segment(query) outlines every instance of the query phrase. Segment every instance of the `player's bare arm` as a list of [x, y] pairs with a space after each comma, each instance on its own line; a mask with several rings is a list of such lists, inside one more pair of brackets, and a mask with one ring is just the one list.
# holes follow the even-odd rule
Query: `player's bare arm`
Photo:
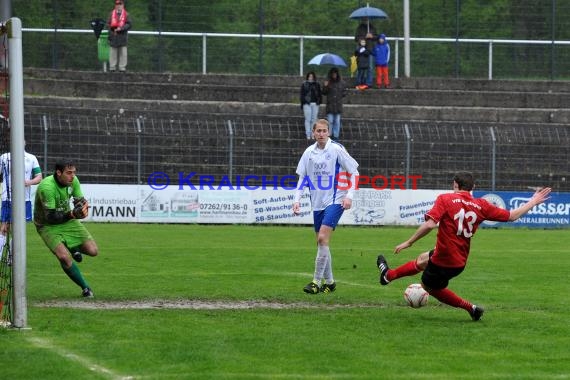
[[345, 197], [342, 202], [342, 205], [343, 209], [347, 210], [351, 208], [352, 206], [352, 199]]
[[300, 202], [295, 202], [293, 205], [292, 210], [295, 215], [298, 215], [300, 212]]
[[422, 238], [428, 234], [433, 229], [437, 227], [437, 223], [432, 219], [430, 218], [423, 223], [409, 239], [402, 243], [396, 246], [393, 253], [397, 254], [404, 249], [411, 247], [414, 243]]
[[515, 221], [528, 212], [534, 207], [544, 202], [549, 199], [549, 196], [551, 192], [551, 188], [547, 187], [538, 190], [535, 192], [530, 200], [516, 209], [510, 211], [509, 221]]
[[41, 173], [40, 173], [33, 178], [34, 179], [29, 180], [25, 180], [25, 186], [30, 186], [39, 184], [43, 178], [43, 177]]

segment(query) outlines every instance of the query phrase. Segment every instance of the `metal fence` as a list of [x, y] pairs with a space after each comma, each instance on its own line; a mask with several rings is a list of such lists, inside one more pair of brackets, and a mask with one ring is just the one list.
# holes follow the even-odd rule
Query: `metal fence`
[[[132, 38], [129, 44], [130, 70], [141, 71], [202, 72], [205, 66], [208, 72], [220, 72], [250, 74], [296, 74], [304, 71], [299, 67], [313, 55], [329, 50], [348, 58], [354, 50], [353, 36], [359, 21], [348, 18], [354, 9], [368, 5], [382, 8], [390, 16], [383, 20], [371, 20], [377, 31], [385, 33], [393, 42], [393, 50], [399, 50], [393, 62], [399, 64], [395, 71], [401, 68], [403, 50], [398, 43], [404, 34], [404, 13], [410, 13], [411, 37], [434, 37], [437, 41], [414, 38], [411, 44], [411, 76], [449, 76], [467, 78], [531, 78], [566, 79], [570, 70], [570, 53], [565, 43], [570, 40], [570, 3], [558, 0], [535, 1], [527, 0], [484, 1], [448, 0], [426, 0], [410, 2], [410, 12], [404, 12], [402, 0], [384, 0], [380, 2], [355, 0], [347, 1], [314, 0], [310, 1], [218, 0], [214, 2], [153, 0], [149, 2], [127, 1], [126, 6], [133, 20]], [[79, 34], [67, 31], [89, 28], [90, 20], [107, 18], [112, 7], [104, 2], [93, 2], [74, 0], [13, 0], [14, 14], [22, 18], [24, 27], [31, 29], [23, 36], [27, 51], [24, 61], [28, 66], [80, 70], [97, 68], [96, 42], [90, 30]], [[510, 41], [532, 41], [514, 44]]]
[[[354, 48], [354, 37], [344, 36], [290, 35], [170, 32], [144, 31], [132, 31], [130, 39], [129, 68], [137, 71], [223, 73], [289, 75], [302, 75], [308, 68], [307, 63], [312, 56], [324, 51], [332, 51], [344, 56], [348, 62]], [[410, 64], [412, 76], [443, 76], [487, 78], [556, 78], [567, 79], [570, 75], [570, 41], [445, 38], [413, 38]], [[100, 69], [105, 66], [97, 61], [97, 45], [91, 30], [77, 29], [50, 29], [24, 28], [24, 42], [25, 62], [34, 62], [35, 67], [83, 70]], [[404, 66], [403, 37], [390, 37], [393, 51], [392, 70], [394, 76], [398, 79]], [[194, 41], [186, 46], [187, 50], [181, 51], [180, 39]], [[457, 63], [459, 50], [469, 65]], [[79, 54], [91, 45], [91, 52]], [[154, 55], [156, 59], [148, 60], [148, 55]], [[261, 44], [265, 46], [259, 54]]]
[[[197, 175], [210, 175], [218, 181], [225, 176], [234, 179], [239, 176], [251, 175], [255, 176], [294, 175], [298, 159], [308, 144], [303, 136], [304, 126], [300, 123], [280, 119], [272, 120], [217, 120], [130, 118], [59, 114], [27, 114], [26, 121], [27, 150], [37, 155], [45, 171], [50, 173], [56, 159], [65, 156], [76, 160], [81, 181], [90, 183], [145, 184], [151, 173], [160, 172], [169, 176], [172, 184], [179, 184], [179, 176], [187, 177], [191, 172]], [[341, 141], [360, 164], [360, 172], [369, 176], [422, 175], [417, 184], [422, 189], [449, 189], [451, 179], [456, 171], [467, 170], [476, 174], [478, 188], [493, 190], [526, 190], [530, 187], [548, 185], [560, 191], [570, 191], [568, 162], [570, 158], [570, 131], [563, 125], [504, 124], [423, 122], [346, 121], [343, 125]]]

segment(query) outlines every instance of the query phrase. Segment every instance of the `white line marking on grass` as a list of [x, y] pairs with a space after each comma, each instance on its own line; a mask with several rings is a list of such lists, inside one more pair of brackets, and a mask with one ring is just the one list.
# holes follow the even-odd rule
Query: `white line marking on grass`
[[[345, 284], [351, 286], [361, 287], [371, 289], [377, 289], [379, 288], [379, 284], [375, 284], [378, 286], [376, 286], [369, 284], [364, 284], [352, 282], [341, 280], [336, 280], [337, 283], [341, 284]], [[295, 276], [296, 277], [306, 277], [311, 278], [312, 274], [307, 273], [295, 272], [284, 272], [283, 275]]]
[[[332, 374], [328, 373], [325, 375], [314, 373], [273, 373], [221, 372], [209, 371], [205, 372], [161, 373], [147, 373], [140, 376], [136, 376], [137, 380], [162, 378], [160, 379], [173, 378], [189, 377], [198, 379], [202, 377], [215, 378], [245, 378], [252, 379], [256, 378], [267, 379], [367, 379], [371, 378], [369, 374], [358, 374], [354, 373], [348, 374]], [[390, 374], [390, 378], [407, 380], [412, 379], [423, 379], [430, 380], [443, 378], [441, 374], [429, 373], [419, 373], [394, 374]], [[505, 373], [485, 373], [484, 376], [489, 379], [501, 379], [505, 378]], [[544, 375], [540, 379], [569, 379], [568, 375], [560, 374], [562, 375]], [[456, 375], [453, 379], [471, 379], [472, 375], [467, 374], [465, 375]], [[530, 375], [522, 378], [531, 378]]]
[[184, 300], [155, 300], [121, 301], [95, 301], [91, 302], [73, 301], [46, 301], [33, 304], [37, 307], [58, 308], [65, 308], [89, 310], [131, 310], [154, 309], [180, 309], [203, 310], [236, 310], [259, 309], [334, 309], [367, 308], [378, 308], [384, 306], [380, 304], [318, 304], [302, 302], [291, 303], [275, 302], [263, 300], [256, 300], [242, 301], [236, 300], [194, 300], [186, 299]]
[[371, 375], [345, 374], [327, 374], [326, 376], [321, 374], [286, 373], [242, 373], [238, 372], [234, 373], [230, 372], [185, 372], [182, 374], [166, 374], [162, 372], [158, 374], [146, 374], [142, 376], [137, 376], [137, 380], [145, 379], [166, 378], [172, 378], [189, 377], [199, 379], [202, 377], [215, 378], [234, 378], [232, 377], [252, 379], [256, 378], [267, 379], [288, 379], [290, 378], [297, 379], [360, 379], [358, 378], [369, 379]]
[[43, 338], [33, 337], [27, 340], [36, 347], [50, 350], [62, 357], [78, 363], [94, 372], [115, 380], [128, 380], [135, 378], [131, 376], [122, 376], [109, 369], [95, 363], [90, 359], [73, 353], [63, 348], [57, 346], [48, 340]]

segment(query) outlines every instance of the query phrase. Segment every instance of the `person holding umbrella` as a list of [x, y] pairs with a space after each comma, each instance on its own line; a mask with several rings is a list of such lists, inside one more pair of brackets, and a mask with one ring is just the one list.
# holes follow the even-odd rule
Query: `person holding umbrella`
[[368, 50], [366, 46], [366, 42], [363, 38], [355, 51], [354, 55], [357, 61], [357, 78], [356, 89], [363, 90], [369, 88], [370, 86], [367, 81], [370, 69], [370, 58], [372, 55], [372, 51]]
[[338, 67], [347, 67], [346, 62], [338, 55], [331, 53], [323, 53], [315, 56], [307, 63], [310, 65], [332, 65], [333, 67], [329, 70], [327, 80], [323, 81], [322, 94], [327, 96], [326, 107], [326, 112], [329, 125], [329, 130], [331, 133], [331, 139], [338, 140], [340, 135], [341, 123], [341, 116], [343, 104], [343, 98], [346, 94], [346, 87], [341, 78]]
[[[360, 20], [360, 23], [356, 30], [355, 37], [355, 41], [358, 45], [361, 39], [365, 39], [367, 43], [367, 48], [369, 51], [373, 51], [377, 41], [378, 37], [375, 27], [370, 22], [371, 19], [387, 19], [388, 16], [382, 9], [371, 7], [367, 3], [366, 7], [359, 8], [352, 12], [349, 18]], [[369, 61], [369, 68], [367, 78], [367, 85], [370, 87], [373, 83], [374, 58], [370, 54]]]
[[[357, 49], [361, 48], [361, 41], [365, 40], [365, 47], [367, 52], [372, 52], [376, 46], [377, 36], [375, 27], [370, 22], [368, 18], [363, 18], [357, 28], [355, 34], [355, 41], [357, 44]], [[373, 82], [374, 78], [373, 74], [374, 70], [374, 58], [372, 54], [368, 54], [368, 62], [366, 78], [366, 83], [365, 83], [368, 87], [372, 87]]]

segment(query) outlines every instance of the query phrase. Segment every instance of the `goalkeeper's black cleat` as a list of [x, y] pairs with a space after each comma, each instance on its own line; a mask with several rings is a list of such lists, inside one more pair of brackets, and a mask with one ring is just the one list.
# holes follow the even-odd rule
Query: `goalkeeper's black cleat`
[[87, 298], [93, 298], [94, 296], [94, 295], [93, 291], [89, 288], [84, 288], [82, 291], [82, 297]]
[[310, 282], [310, 283], [306, 285], [303, 289], [304, 292], [310, 294], [316, 294], [320, 292], [320, 289], [318, 285], [314, 282]]
[[64, 244], [67, 249], [70, 253], [73, 259], [74, 260], [79, 263], [81, 262], [83, 258], [81, 253], [76, 249], [72, 249], [67, 246], [67, 244]]
[[73, 251], [72, 253], [71, 251], [71, 255], [74, 260], [79, 263], [82, 262], [83, 257], [81, 253], [82, 252], [77, 251]]
[[378, 268], [380, 271], [380, 276], [379, 281], [381, 285], [388, 285], [390, 281], [386, 278], [387, 273], [389, 269], [388, 263], [383, 255], [379, 255], [377, 259], [377, 264]]
[[336, 289], [336, 283], [334, 282], [331, 284], [325, 284], [321, 286], [320, 291], [320, 292], [325, 293], [331, 293], [335, 291]]
[[483, 308], [479, 306], [473, 305], [472, 309], [469, 313], [473, 321], [479, 321], [481, 318], [484, 312], [484, 310]]

